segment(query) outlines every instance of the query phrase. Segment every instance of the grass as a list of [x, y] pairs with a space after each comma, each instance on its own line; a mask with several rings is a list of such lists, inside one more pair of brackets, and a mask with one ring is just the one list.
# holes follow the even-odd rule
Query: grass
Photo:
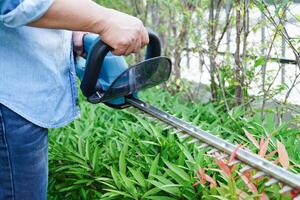
[[[49, 164], [49, 199], [159, 199], [163, 200], [180, 199], [238, 199], [243, 196], [247, 199], [259, 199], [264, 194], [268, 195], [270, 199], [290, 199], [289, 195], [279, 196], [279, 187], [275, 185], [269, 188], [264, 188], [260, 182], [256, 182], [251, 185], [247, 184], [246, 177], [241, 178], [236, 170], [231, 170], [229, 176], [224, 166], [213, 158], [205, 156], [206, 149], [198, 151], [193, 145], [189, 145], [183, 141], [179, 141], [175, 134], [170, 134], [173, 130], [156, 122], [145, 119], [136, 109], [115, 110], [102, 105], [93, 105], [81, 100], [82, 115], [80, 119], [63, 128], [50, 131]], [[300, 150], [299, 129], [290, 127], [288, 122], [274, 127], [274, 113], [268, 113], [266, 120], [262, 122], [259, 113], [247, 113], [241, 108], [234, 108], [229, 115], [224, 112], [224, 106], [210, 103], [206, 104], [193, 104], [182, 100], [183, 93], [172, 95], [160, 89], [153, 89], [143, 93], [142, 98], [148, 102], [170, 112], [180, 118], [190, 122], [233, 143], [245, 145], [254, 152], [259, 152], [256, 146], [245, 134], [246, 129], [258, 142], [263, 138], [271, 138], [266, 152], [271, 152], [277, 149], [277, 140], [282, 142], [289, 156], [290, 168], [295, 171], [300, 172], [299, 168], [300, 158], [299, 154]], [[279, 156], [275, 154], [271, 159], [275, 160]], [[255, 195], [253, 186], [258, 190]], [[252, 176], [248, 174], [248, 178]]]

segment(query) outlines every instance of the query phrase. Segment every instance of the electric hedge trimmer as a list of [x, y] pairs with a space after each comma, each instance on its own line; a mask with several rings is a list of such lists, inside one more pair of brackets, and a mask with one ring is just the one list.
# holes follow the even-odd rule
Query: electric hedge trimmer
[[145, 60], [135, 65], [129, 67], [124, 58], [120, 56], [115, 56], [109, 52], [113, 49], [99, 39], [98, 35], [88, 34], [84, 37], [84, 48], [87, 54], [87, 58], [85, 63], [77, 66], [77, 73], [81, 80], [81, 89], [84, 95], [90, 103], [104, 103], [110, 107], [119, 108], [134, 107], [156, 119], [180, 131], [179, 136], [180, 139], [189, 139], [188, 143], [196, 145], [198, 149], [205, 148], [212, 148], [207, 154], [219, 156], [216, 159], [223, 159], [235, 153], [235, 159], [227, 165], [232, 166], [239, 163], [243, 163], [244, 167], [239, 170], [242, 173], [256, 169], [257, 173], [251, 178], [256, 179], [264, 177], [270, 177], [264, 185], [269, 186], [280, 182], [283, 186], [280, 192], [283, 193], [300, 190], [300, 176], [276, 165], [271, 162], [248, 151], [240, 148], [226, 141], [174, 116], [143, 101], [138, 98], [138, 92], [145, 89], [152, 87], [167, 81], [171, 73], [171, 62], [169, 58], [161, 56], [161, 45], [159, 37], [156, 34], [149, 32], [150, 43], [147, 47]]

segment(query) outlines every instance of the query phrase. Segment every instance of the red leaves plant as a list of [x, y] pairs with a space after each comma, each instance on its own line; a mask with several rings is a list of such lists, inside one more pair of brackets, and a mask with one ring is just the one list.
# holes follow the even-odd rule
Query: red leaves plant
[[270, 159], [278, 152], [277, 149], [273, 151], [266, 155], [265, 158], [269, 160]]
[[217, 185], [216, 181], [211, 177], [205, 173], [205, 169], [204, 169], [200, 167], [198, 171], [196, 171], [197, 177], [200, 180], [193, 184], [193, 187], [195, 187], [200, 184], [206, 184], [204, 183], [209, 182], [212, 187], [216, 187]]
[[270, 140], [270, 137], [268, 137], [265, 141], [262, 137], [260, 144], [260, 149], [258, 154], [260, 155], [258, 156], [265, 157], [265, 155], [266, 155]]
[[[271, 138], [270, 136], [266, 139], [262, 137], [259, 142], [252, 134], [245, 129], [243, 129], [246, 136], [251, 142], [258, 150], [258, 155], [263, 158], [272, 159], [278, 152], [278, 158], [272, 161], [275, 164], [280, 163], [280, 165], [287, 169], [290, 167], [289, 162], [289, 158], [288, 153], [285, 147], [281, 142], [277, 141], [277, 148], [271, 152], [267, 153]], [[236, 164], [232, 166], [228, 166], [228, 164], [235, 160], [237, 156], [239, 149], [245, 147], [240, 144], [236, 148], [231, 154], [229, 159], [215, 159], [215, 163], [218, 165], [219, 169], [218, 171], [225, 175], [228, 178], [234, 180], [235, 178], [233, 173], [235, 169], [238, 165]], [[256, 185], [253, 181], [251, 172], [240, 173], [238, 170], [237, 173], [244, 183], [247, 188], [255, 195], [259, 195], [259, 200], [270, 200], [264, 191], [260, 195]], [[205, 184], [207, 181], [213, 187], [217, 187], [217, 182], [210, 176], [206, 174], [204, 169], [200, 167], [196, 172], [199, 181], [193, 184], [193, 188], [200, 184]], [[247, 198], [247, 193], [242, 190], [237, 188], [237, 192], [239, 197], [239, 199], [243, 199]], [[298, 190], [291, 193], [293, 197], [297, 196], [299, 194], [300, 190]], [[220, 157], [222, 156], [217, 154], [213, 157]]]
[[259, 149], [260, 147], [260, 146], [254, 136], [245, 129], [243, 129], [247, 138], [253, 143], [253, 145]]
[[285, 147], [281, 142], [277, 141], [277, 146], [279, 158], [279, 163], [286, 169], [290, 168], [289, 167], [289, 157]]
[[251, 178], [248, 177], [243, 174], [238, 172], [239, 175], [249, 189], [253, 194], [257, 194], [258, 192], [258, 191], [255, 185], [251, 182]]
[[231, 155], [229, 160], [228, 163], [233, 162], [231, 161], [235, 160], [237, 153], [238, 149], [242, 148], [241, 147], [241, 145], [238, 145]]
[[259, 198], [259, 200], [269, 200], [269, 199], [265, 192], [263, 192]]
[[299, 189], [291, 192], [292, 199], [296, 198], [298, 195], [299, 193], [300, 195], [300, 187]]
[[265, 158], [270, 159], [277, 153], [278, 153], [279, 158], [272, 163], [277, 164], [278, 162], [286, 169], [290, 168], [289, 167], [289, 157], [286, 149], [284, 145], [279, 141], [277, 141], [277, 149], [267, 154], [267, 150], [270, 142], [270, 138], [269, 136], [266, 140], [263, 138], [261, 138], [259, 145], [258, 142], [252, 134], [250, 133], [245, 129], [243, 129], [247, 137], [253, 144], [255, 146], [259, 149], [259, 151], [258, 155]]
[[225, 162], [221, 160], [216, 159], [216, 161], [215, 159], [216, 163], [225, 175], [229, 178], [233, 177], [232, 176], [232, 172], [231, 170]]

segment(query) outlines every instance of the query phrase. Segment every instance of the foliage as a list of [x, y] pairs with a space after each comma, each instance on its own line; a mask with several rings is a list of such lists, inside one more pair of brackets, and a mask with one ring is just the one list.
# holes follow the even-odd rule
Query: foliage
[[[225, 0], [212, 1], [204, 0], [135, 0], [121, 1], [96, 0], [99, 4], [137, 16], [160, 35], [164, 54], [172, 59], [174, 69], [172, 80], [164, 88], [154, 89], [143, 93], [142, 97], [151, 103], [175, 115], [235, 144], [240, 144], [239, 148], [246, 148], [294, 172], [300, 172], [300, 160], [299, 119], [295, 118], [284, 122], [281, 107], [277, 110], [265, 107], [266, 100], [274, 98], [278, 93], [286, 92], [285, 105], [293, 87], [299, 82], [300, 73], [291, 78], [293, 85], [284, 84], [273, 86], [282, 66], [276, 71], [267, 70], [265, 65], [278, 60], [271, 57], [271, 52], [275, 51], [282, 37], [294, 53], [299, 67], [299, 39], [290, 39], [282, 22], [292, 1], [237, 0], [233, 1]], [[275, 185], [269, 188], [263, 188], [262, 180], [251, 182], [252, 174], [247, 173], [243, 175], [238, 173], [239, 165], [228, 168], [227, 163], [234, 160], [234, 153], [229, 160], [220, 160], [207, 156], [207, 149], [199, 150], [176, 137], [175, 131], [155, 121], [145, 119], [136, 109], [115, 110], [102, 105], [91, 105], [81, 100], [82, 118], [64, 128], [50, 131], [49, 172], [49, 199], [160, 199], [164, 200], [179, 199], [267, 199], [266, 194], [271, 199], [291, 199], [288, 195], [283, 196], [279, 195], [279, 187]], [[187, 83], [181, 78], [182, 67], [191, 68], [189, 60], [195, 55], [201, 72], [206, 67], [210, 77], [209, 87], [214, 101], [204, 104], [191, 102], [198, 97], [200, 92], [190, 88], [194, 83]], [[260, 44], [250, 45], [248, 35], [271, 25], [272, 25], [271, 35]], [[262, 109], [252, 108], [251, 101], [257, 98], [248, 95], [253, 83], [262, 89], [258, 94], [263, 98]], [[253, 24], [249, 20], [249, 13], [254, 10], [260, 10], [265, 18]], [[220, 45], [227, 41], [226, 53], [220, 52]], [[127, 59], [131, 61], [142, 59], [139, 54]], [[274, 13], [269, 5], [274, 4]], [[225, 42], [225, 35], [229, 36]]]
[[[198, 150], [193, 146], [181, 141], [173, 134], [174, 130], [165, 127], [154, 121], [147, 120], [134, 109], [116, 110], [100, 105], [92, 105], [81, 101], [82, 117], [65, 128], [53, 130], [49, 133], [50, 138], [49, 163], [49, 199], [168, 199], [232, 199], [230, 194], [239, 193], [246, 195], [251, 199], [251, 191], [235, 171], [230, 179], [222, 173], [218, 173], [220, 164], [210, 157], [204, 156], [207, 150]], [[243, 109], [235, 108], [228, 116], [224, 111], [224, 106], [210, 103], [202, 105], [186, 102], [182, 100], [183, 93], [172, 95], [160, 89], [153, 89], [142, 95], [144, 99], [166, 110], [175, 115], [234, 143], [249, 144], [249, 148], [255, 152], [257, 147], [253, 143], [254, 139], [259, 140], [266, 137], [270, 138], [270, 143], [267, 147], [268, 152], [275, 150], [278, 144], [282, 148], [281, 143], [276, 144], [276, 138], [283, 143], [287, 150], [293, 170], [299, 170], [295, 165], [300, 162], [299, 151], [299, 130], [289, 128], [287, 123], [276, 127], [271, 120], [263, 126], [258, 115], [245, 113]], [[260, 195], [264, 192], [274, 199], [280, 199], [279, 189], [276, 185], [266, 191], [258, 184], [257, 189]], [[204, 183], [196, 184], [203, 173], [199, 169], [204, 169], [207, 176], [205, 180], [210, 181], [208, 185]], [[250, 132], [253, 138], [249, 141], [242, 128]], [[272, 118], [271, 112], [268, 118]]]
[[[249, 102], [262, 98], [261, 109], [262, 116], [267, 112], [267, 101], [277, 98], [281, 98], [283, 106], [278, 110], [278, 115], [282, 120], [288, 111], [285, 106], [299, 81], [300, 73], [291, 74], [287, 72], [291, 66], [286, 66], [278, 62], [278, 58], [284, 57], [278, 49], [285, 49], [284, 44], [288, 49], [283, 51], [292, 51], [295, 56], [296, 63], [294, 67], [299, 69], [300, 57], [298, 52], [299, 44], [299, 37], [290, 37], [285, 26], [288, 21], [299, 21], [296, 14], [291, 13], [292, 1], [288, 0], [281, 1], [277, 0], [270, 1], [262, 0], [237, 0], [233, 1], [227, 0], [208, 1], [204, 0], [150, 0], [146, 1], [138, 0], [117, 1], [97, 0], [96, 2], [102, 5], [120, 10], [138, 17], [149, 27], [158, 32], [162, 42], [164, 54], [172, 59], [173, 65], [173, 72], [172, 81], [179, 84], [182, 79], [182, 71], [188, 69], [196, 69], [209, 75], [209, 85], [212, 101], [223, 102], [228, 110], [237, 105], [243, 104], [249, 107]], [[142, 54], [135, 55], [134, 60], [141, 60]], [[251, 41], [261, 35], [260, 41]], [[253, 15], [262, 15], [259, 19], [255, 17], [253, 21]], [[178, 91], [182, 85], [178, 84]], [[189, 95], [195, 98], [196, 95]], [[254, 93], [255, 96], [249, 95]], [[268, 33], [268, 37], [264, 36]]]

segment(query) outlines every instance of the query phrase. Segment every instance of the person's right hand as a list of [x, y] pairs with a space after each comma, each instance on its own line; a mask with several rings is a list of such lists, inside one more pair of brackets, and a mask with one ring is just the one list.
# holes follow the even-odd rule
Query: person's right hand
[[114, 49], [112, 53], [116, 55], [127, 55], [131, 53], [136, 53], [142, 48], [149, 43], [148, 33], [142, 22], [138, 19], [132, 16], [110, 9], [104, 9], [106, 13], [103, 13], [103, 18], [100, 29], [99, 34], [102, 40]]
[[113, 54], [118, 55], [126, 55], [137, 52], [149, 42], [148, 34], [143, 24], [139, 19], [121, 12], [103, 7], [91, 0], [54, 0], [51, 6], [43, 16], [29, 24], [30, 26], [42, 28], [61, 29], [65, 29], [75, 31], [92, 32], [100, 35], [103, 41], [114, 49]]

